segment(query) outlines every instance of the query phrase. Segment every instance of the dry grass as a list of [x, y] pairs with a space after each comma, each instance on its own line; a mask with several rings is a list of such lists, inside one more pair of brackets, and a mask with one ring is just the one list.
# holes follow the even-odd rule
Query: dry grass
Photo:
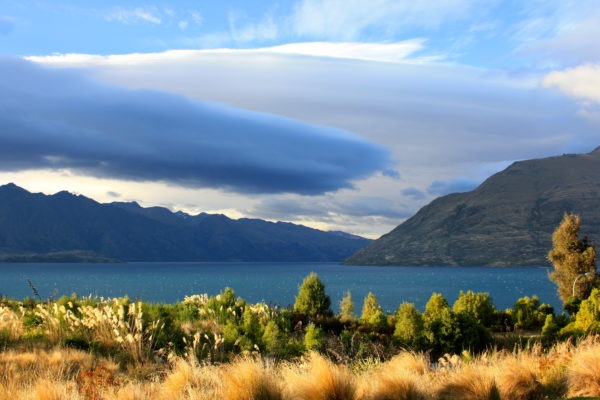
[[10, 351], [0, 352], [0, 400], [51, 400], [55, 399], [76, 400], [187, 400], [195, 399], [214, 400], [462, 400], [520, 400], [555, 399], [568, 396], [600, 396], [600, 339], [592, 338], [577, 346], [570, 343], [558, 345], [546, 352], [540, 348], [460, 357], [446, 356], [432, 367], [426, 354], [403, 352], [387, 362], [375, 363], [354, 373], [348, 365], [338, 365], [316, 352], [298, 361], [277, 364], [258, 357], [243, 357], [222, 365], [201, 364], [193, 357], [171, 359], [169, 363], [160, 365], [145, 364], [145, 368], [156, 371], [139, 381], [125, 368], [120, 368], [109, 360], [97, 358], [86, 352], [68, 349], [40, 350], [24, 352]]
[[574, 397], [600, 397], [600, 343], [588, 343], [578, 348], [571, 360], [568, 366], [568, 372], [567, 372], [569, 388], [569, 396]]
[[500, 362], [494, 367], [496, 380], [499, 389], [503, 399], [508, 400], [540, 400], [545, 398], [545, 393], [544, 386], [540, 380], [541, 375], [535, 358], [526, 354], [519, 357], [512, 356]]
[[278, 372], [274, 369], [271, 363], [264, 362], [259, 358], [244, 357], [234, 361], [230, 364], [223, 367], [221, 371], [222, 380], [221, 399], [226, 400], [283, 400], [283, 395], [281, 381], [278, 376]]
[[489, 369], [482, 365], [469, 365], [453, 371], [440, 383], [435, 393], [435, 398], [441, 400], [499, 400], [501, 399], [497, 385], [492, 374]]
[[301, 364], [293, 365], [289, 365], [283, 369], [286, 388], [285, 392], [288, 399], [309, 400], [353, 400], [358, 398], [357, 393], [357, 379], [347, 367], [343, 365], [337, 365], [325, 358], [321, 355], [313, 352]]

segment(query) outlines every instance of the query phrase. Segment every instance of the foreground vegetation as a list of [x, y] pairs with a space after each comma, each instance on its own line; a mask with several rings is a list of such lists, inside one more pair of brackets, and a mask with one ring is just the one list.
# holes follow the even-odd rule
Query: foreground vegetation
[[283, 400], [287, 399], [318, 400], [378, 400], [391, 399], [424, 400], [428, 399], [501, 400], [557, 399], [566, 396], [600, 396], [600, 340], [591, 337], [575, 346], [569, 342], [556, 345], [545, 351], [539, 346], [513, 352], [491, 351], [474, 356], [467, 352], [459, 356], [447, 356], [432, 364], [427, 353], [402, 352], [385, 362], [370, 361], [350, 364], [336, 364], [319, 353], [312, 352], [301, 358], [288, 362], [277, 362], [257, 356], [243, 356], [223, 364], [199, 363], [195, 357], [168, 357], [164, 363], [131, 365], [128, 369], [121, 368], [110, 359], [94, 357], [88, 352], [70, 349], [43, 351], [6, 351], [0, 354], [0, 399], [36, 399], [43, 400], [66, 399], [130, 399]]
[[593, 335], [600, 320], [600, 291], [594, 289], [575, 315], [555, 314], [550, 306], [541, 304], [535, 297], [519, 299], [512, 309], [497, 311], [487, 293], [462, 292], [452, 308], [441, 294], [433, 294], [422, 314], [410, 303], [403, 303], [393, 315], [386, 315], [372, 293], [365, 297], [361, 317], [355, 315], [350, 293], [340, 303], [341, 313], [334, 315], [324, 286], [315, 274], [310, 274], [301, 285], [294, 308], [284, 309], [264, 304], [249, 304], [227, 288], [218, 296], [194, 295], [176, 304], [151, 304], [131, 301], [127, 298], [106, 299], [69, 297], [48, 301], [2, 299], [0, 307], [0, 399], [185, 399], [464, 399], [557, 399], [563, 396], [600, 396], [600, 339]]

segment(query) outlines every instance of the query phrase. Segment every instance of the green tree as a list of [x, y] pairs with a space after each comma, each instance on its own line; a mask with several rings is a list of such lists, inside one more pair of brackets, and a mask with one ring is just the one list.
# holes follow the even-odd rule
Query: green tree
[[313, 317], [320, 315], [331, 315], [331, 301], [325, 292], [325, 286], [321, 281], [316, 273], [312, 272], [304, 279], [302, 284], [299, 288], [299, 292], [294, 305], [294, 311], [300, 313]]
[[546, 340], [546, 341], [550, 341], [554, 340], [557, 334], [560, 329], [556, 322], [553, 314], [548, 314], [546, 317], [545, 322], [542, 328], [542, 338]]
[[424, 322], [421, 314], [412, 303], [405, 302], [401, 304], [396, 312], [396, 321], [394, 333], [394, 337], [400, 342], [401, 346], [417, 350], [423, 346], [424, 342]]
[[495, 308], [490, 297], [489, 293], [476, 293], [472, 291], [465, 292], [460, 291], [459, 296], [453, 306], [453, 311], [456, 313], [464, 313], [473, 317], [479, 323], [485, 326], [491, 326], [495, 311]]
[[281, 332], [277, 324], [273, 321], [269, 321], [265, 327], [262, 337], [262, 341], [265, 347], [267, 354], [276, 354], [281, 348]]
[[341, 322], [350, 322], [356, 319], [354, 303], [352, 299], [351, 292], [348, 290], [345, 297], [341, 300], [339, 304], [341, 312], [340, 311], [339, 317]]
[[306, 328], [304, 340], [304, 345], [307, 350], [318, 350], [322, 348], [324, 339], [324, 334], [322, 330], [314, 325], [313, 323], [309, 323]]
[[362, 324], [374, 327], [381, 327], [386, 325], [386, 317], [376, 297], [373, 293], [369, 292], [365, 298], [363, 305], [362, 314], [360, 320]]
[[596, 289], [593, 289], [590, 295], [587, 299], [582, 301], [578, 312], [575, 317], [575, 323], [574, 321], [575, 328], [587, 332], [600, 333], [600, 290]]
[[564, 304], [573, 293], [574, 286], [575, 295], [581, 299], [587, 298], [591, 291], [596, 272], [595, 259], [596, 254], [595, 249], [588, 241], [587, 237], [580, 239], [578, 236], [581, 223], [580, 217], [577, 215], [565, 213], [562, 221], [552, 235], [553, 248], [548, 254], [548, 258], [552, 263], [554, 267], [554, 271], [550, 274], [550, 279], [556, 283], [558, 287], [558, 293]]
[[433, 293], [432, 295], [426, 304], [424, 316], [425, 320], [432, 320], [439, 319], [445, 310], [450, 310], [449, 304], [443, 295], [439, 293]]
[[513, 309], [513, 319], [515, 328], [523, 329], [538, 328], [545, 324], [546, 316], [553, 313], [553, 308], [546, 304], [540, 304], [539, 298], [537, 296], [527, 297], [527, 296], [517, 300]]

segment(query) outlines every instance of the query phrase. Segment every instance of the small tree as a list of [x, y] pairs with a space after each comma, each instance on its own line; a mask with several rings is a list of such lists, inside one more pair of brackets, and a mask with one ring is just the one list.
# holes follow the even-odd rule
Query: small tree
[[356, 319], [354, 303], [352, 299], [351, 292], [348, 290], [345, 297], [341, 300], [339, 304], [341, 312], [340, 311], [339, 317], [341, 322], [350, 322]]
[[569, 297], [573, 295], [573, 286], [574, 288], [575, 296], [581, 299], [585, 299], [589, 296], [596, 273], [595, 258], [596, 254], [595, 249], [588, 241], [587, 236], [581, 239], [578, 237], [581, 221], [579, 215], [569, 214], [565, 213], [562, 221], [552, 236], [553, 244], [553, 248], [548, 254], [548, 258], [552, 263], [554, 267], [554, 271], [550, 274], [550, 279], [558, 285], [558, 293], [563, 303], [566, 303]]
[[439, 293], [433, 293], [432, 295], [426, 304], [425, 308], [424, 319], [429, 320], [439, 319], [445, 310], [450, 310], [449, 304], [443, 295]]
[[312, 323], [309, 323], [307, 326], [304, 339], [304, 347], [308, 350], [318, 350], [322, 347], [325, 337], [323, 331]]
[[394, 333], [394, 337], [399, 341], [402, 346], [417, 350], [421, 348], [424, 342], [424, 326], [423, 317], [412, 303], [403, 302], [396, 312], [396, 321]]
[[485, 326], [491, 326], [493, 317], [495, 312], [495, 308], [490, 297], [489, 293], [476, 293], [472, 291], [465, 292], [460, 291], [459, 296], [453, 306], [453, 311], [456, 313], [465, 313], [471, 316], [477, 320], [477, 322]]
[[302, 284], [299, 288], [299, 292], [294, 305], [294, 311], [300, 313], [313, 317], [320, 315], [330, 315], [331, 313], [330, 307], [332, 302], [325, 292], [325, 286], [321, 281], [316, 273], [312, 272], [304, 279]]
[[360, 319], [362, 324], [367, 325], [374, 327], [381, 327], [386, 325], [386, 317], [376, 297], [373, 293], [369, 292], [364, 300], [361, 318]]

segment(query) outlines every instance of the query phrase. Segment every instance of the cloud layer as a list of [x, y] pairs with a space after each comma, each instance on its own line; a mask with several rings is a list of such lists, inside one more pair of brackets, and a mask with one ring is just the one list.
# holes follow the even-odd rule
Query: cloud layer
[[164, 181], [190, 187], [211, 187], [246, 193], [282, 193], [319, 194], [353, 186], [352, 181], [368, 177], [379, 170], [385, 170], [390, 164], [389, 151], [342, 130], [311, 125], [263, 113], [245, 111], [214, 103], [204, 102], [153, 90], [131, 90], [95, 83], [77, 71], [48, 69], [23, 60], [0, 58], [0, 170], [11, 171], [42, 168], [69, 169], [85, 175], [140, 181]]

